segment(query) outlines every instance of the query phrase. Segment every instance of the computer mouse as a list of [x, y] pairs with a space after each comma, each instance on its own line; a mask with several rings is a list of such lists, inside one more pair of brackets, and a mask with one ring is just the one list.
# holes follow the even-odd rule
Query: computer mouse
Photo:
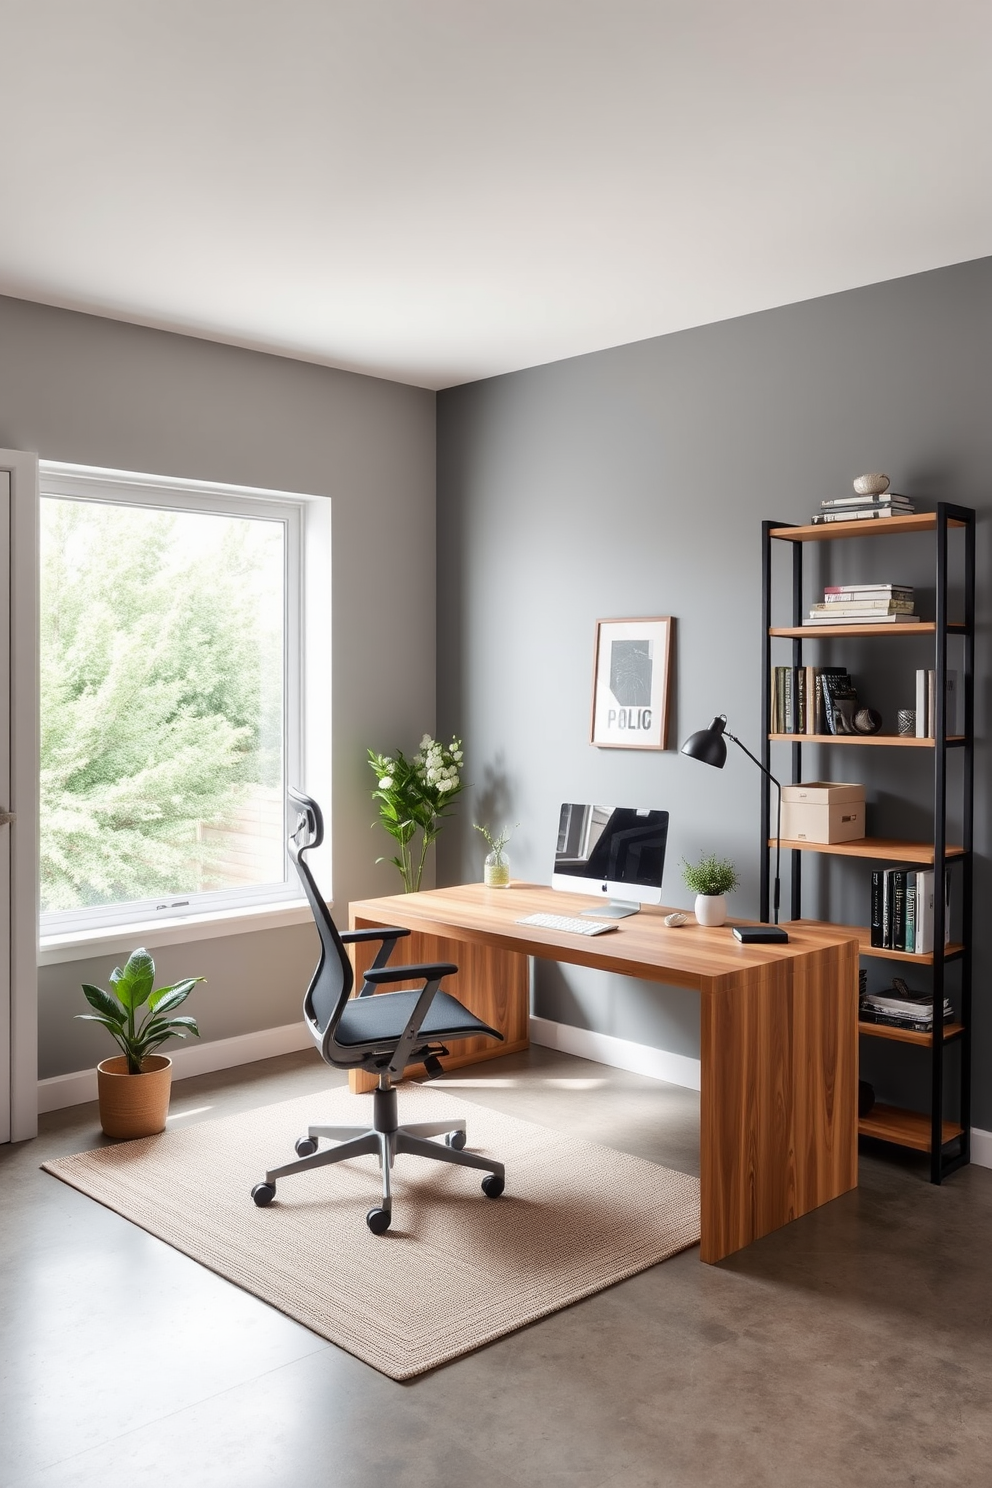
[[681, 912], [675, 912], [665, 916], [664, 923], [668, 926], [674, 928], [688, 923], [688, 915]]

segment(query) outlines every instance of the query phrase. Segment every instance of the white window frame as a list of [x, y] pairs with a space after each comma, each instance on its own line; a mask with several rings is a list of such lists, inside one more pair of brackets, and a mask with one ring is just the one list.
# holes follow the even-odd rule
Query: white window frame
[[[322, 802], [329, 817], [330, 741], [330, 500], [326, 497], [41, 461], [39, 465], [39, 495], [99, 503], [266, 519], [282, 522], [285, 534], [284, 719], [285, 778], [288, 784], [300, 785]], [[61, 958], [74, 947], [85, 946], [94, 951], [125, 927], [133, 938], [140, 929], [151, 943], [233, 932], [308, 918], [295, 873], [286, 853], [282, 883], [151, 899], [42, 915], [40, 943], [44, 961]], [[330, 887], [329, 829], [320, 867], [322, 880]], [[322, 639], [323, 644], [308, 644], [308, 636]]]

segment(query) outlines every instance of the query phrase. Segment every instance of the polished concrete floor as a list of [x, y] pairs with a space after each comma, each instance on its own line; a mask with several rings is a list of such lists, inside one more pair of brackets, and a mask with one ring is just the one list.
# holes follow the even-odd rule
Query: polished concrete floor
[[[6, 1488], [228, 1488], [393, 1485], [398, 1488], [814, 1488], [916, 1488], [992, 1485], [992, 1172], [973, 1167], [932, 1189], [919, 1162], [879, 1151], [862, 1154], [860, 1188], [716, 1267], [702, 1266], [694, 1249], [414, 1382], [397, 1384], [39, 1170], [42, 1160], [99, 1142], [93, 1105], [47, 1115], [38, 1140], [0, 1151], [0, 1241], [3, 1335], [0, 1347], [0, 1483]], [[687, 1171], [697, 1165], [698, 1102], [688, 1091], [536, 1048], [444, 1079], [462, 1098], [577, 1133]], [[338, 1083], [314, 1056], [302, 1053], [176, 1084], [171, 1122], [194, 1122]]]

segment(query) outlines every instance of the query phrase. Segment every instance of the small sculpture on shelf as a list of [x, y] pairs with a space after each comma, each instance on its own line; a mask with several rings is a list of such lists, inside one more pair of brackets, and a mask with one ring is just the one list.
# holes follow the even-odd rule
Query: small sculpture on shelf
[[877, 734], [881, 729], [883, 720], [881, 714], [875, 710], [868, 707], [861, 707], [855, 713], [853, 719], [853, 727], [855, 732], [865, 735]]
[[880, 473], [868, 473], [855, 478], [853, 482], [853, 489], [858, 495], [873, 496], [880, 496], [888, 489], [890, 482], [888, 475]]

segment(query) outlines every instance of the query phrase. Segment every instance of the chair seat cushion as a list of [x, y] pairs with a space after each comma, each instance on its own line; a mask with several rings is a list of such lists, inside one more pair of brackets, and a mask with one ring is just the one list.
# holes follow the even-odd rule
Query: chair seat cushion
[[[334, 1034], [335, 1043], [344, 1046], [380, 1045], [399, 1040], [415, 1007], [420, 994], [417, 989], [352, 998], [346, 1004]], [[500, 1037], [499, 1033], [474, 1015], [450, 994], [438, 991], [420, 1028], [421, 1037], [442, 1040], [483, 1035]]]

